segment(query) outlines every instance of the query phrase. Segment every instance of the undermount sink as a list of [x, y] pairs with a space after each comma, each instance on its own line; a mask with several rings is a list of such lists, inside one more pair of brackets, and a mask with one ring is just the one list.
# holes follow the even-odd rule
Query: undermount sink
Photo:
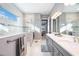
[[59, 34], [55, 34], [55, 36], [60, 37], [62, 37], [62, 35], [58, 33]]
[[58, 37], [62, 37], [62, 35], [55, 35]]

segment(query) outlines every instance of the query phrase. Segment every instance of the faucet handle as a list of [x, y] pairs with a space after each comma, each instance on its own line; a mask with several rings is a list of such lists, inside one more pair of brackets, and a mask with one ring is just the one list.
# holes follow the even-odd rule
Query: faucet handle
[[75, 42], [79, 43], [79, 37], [74, 37], [74, 42]]

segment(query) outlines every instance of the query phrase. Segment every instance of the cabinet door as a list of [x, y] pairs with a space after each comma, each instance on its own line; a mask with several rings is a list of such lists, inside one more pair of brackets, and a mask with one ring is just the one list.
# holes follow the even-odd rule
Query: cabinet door
[[57, 46], [57, 45], [53, 40], [52, 43], [53, 41], [54, 51], [54, 56], [63, 56], [63, 52], [62, 54], [59, 48], [61, 47]]
[[63, 56], [63, 55], [59, 50], [58, 52], [58, 56]]
[[52, 50], [52, 44], [51, 40], [47, 38], [46, 43], [47, 41], [47, 46], [50, 53]]
[[52, 40], [48, 38], [46, 38], [46, 39], [48, 50], [52, 56], [53, 54], [54, 56], [54, 48], [52, 42]]
[[54, 56], [58, 56], [58, 52], [57, 48], [53, 45], [54, 47], [54, 51], [53, 52]]
[[7, 43], [7, 40], [11, 40], [11, 38], [7, 38], [5, 39], [0, 39], [0, 55], [5, 56], [15, 56], [16, 54], [16, 43], [15, 45], [16, 42]]
[[47, 48], [48, 46], [48, 50], [50, 53], [50, 43], [48, 42], [50, 42], [48, 38], [46, 38]]

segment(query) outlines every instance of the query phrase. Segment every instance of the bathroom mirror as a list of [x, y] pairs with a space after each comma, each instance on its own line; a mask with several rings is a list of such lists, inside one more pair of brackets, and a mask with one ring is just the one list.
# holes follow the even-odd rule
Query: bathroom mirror
[[78, 15], [79, 17], [79, 13], [77, 12], [64, 12], [59, 18], [59, 23], [60, 29], [60, 33], [71, 35], [78, 35], [79, 29], [79, 23], [78, 19], [79, 21]]
[[59, 29], [60, 27], [59, 32], [61, 33], [74, 36], [79, 36], [79, 4], [77, 3], [78, 4], [64, 6], [63, 13], [58, 17], [57, 18], [59, 21]]

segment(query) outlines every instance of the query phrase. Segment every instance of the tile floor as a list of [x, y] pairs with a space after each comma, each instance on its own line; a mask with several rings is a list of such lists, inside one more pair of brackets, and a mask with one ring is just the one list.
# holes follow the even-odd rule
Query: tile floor
[[39, 40], [34, 40], [31, 47], [30, 44], [27, 44], [27, 55], [25, 56], [51, 56], [49, 52], [45, 52], [41, 51], [41, 45], [46, 45], [46, 40], [44, 39], [37, 39]]

